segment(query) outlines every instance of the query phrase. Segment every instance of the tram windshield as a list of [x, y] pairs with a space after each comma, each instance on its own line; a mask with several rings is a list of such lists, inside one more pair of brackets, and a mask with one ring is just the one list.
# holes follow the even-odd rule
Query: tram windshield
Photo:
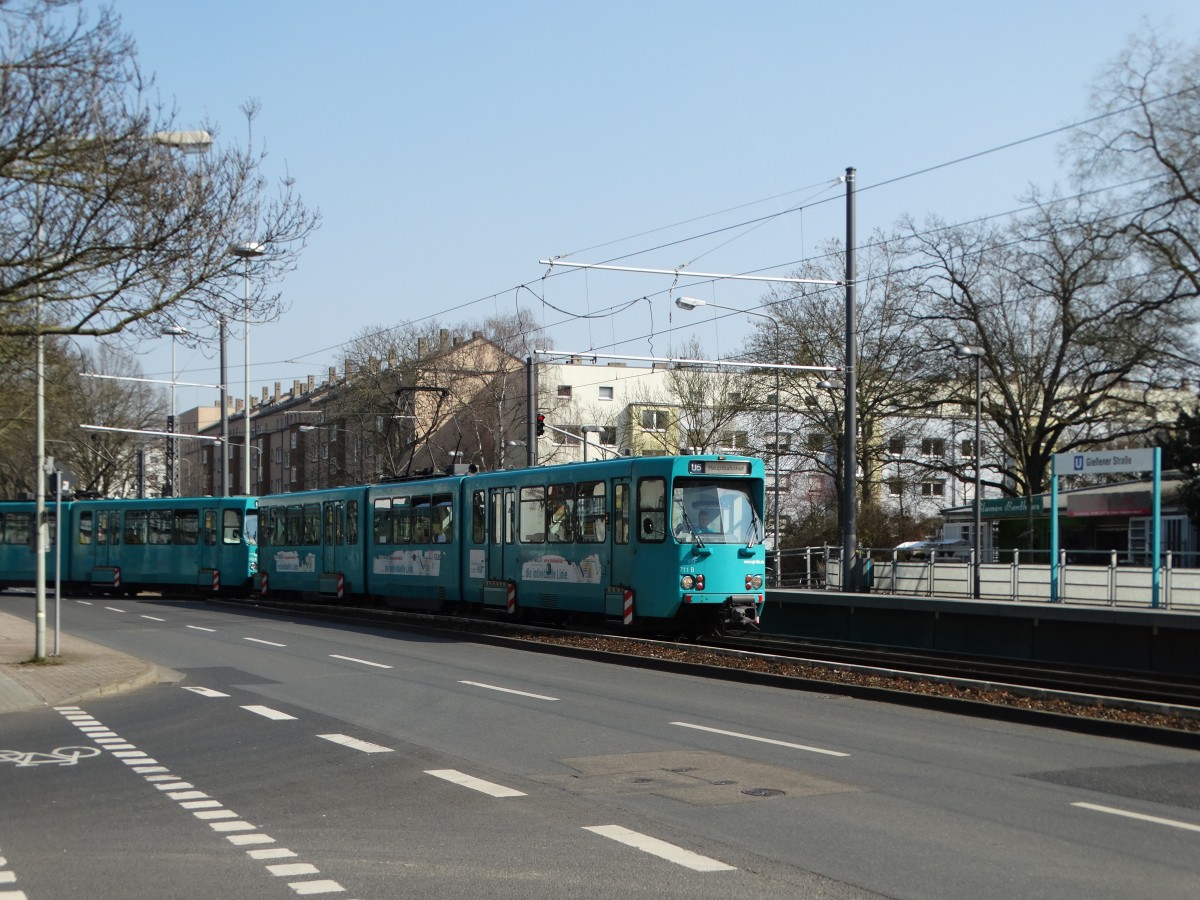
[[734, 543], [745, 544], [760, 541], [762, 532], [761, 523], [755, 509], [748, 484], [733, 481], [689, 478], [676, 480], [672, 496], [672, 529], [677, 540], [683, 543]]

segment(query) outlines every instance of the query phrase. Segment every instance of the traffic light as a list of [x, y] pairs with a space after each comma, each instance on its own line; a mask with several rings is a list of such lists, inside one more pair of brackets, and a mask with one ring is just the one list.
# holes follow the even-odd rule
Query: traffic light
[[536, 418], [536, 434], [540, 437], [545, 435], [545, 414], [538, 414]]

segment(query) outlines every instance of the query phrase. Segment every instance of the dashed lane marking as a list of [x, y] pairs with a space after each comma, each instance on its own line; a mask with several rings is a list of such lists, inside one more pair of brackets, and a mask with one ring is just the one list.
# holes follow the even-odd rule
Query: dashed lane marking
[[555, 697], [533, 693], [472, 681], [464, 680], [460, 680], [460, 684], [477, 687], [489, 690], [522, 696], [530, 698], [551, 701], [557, 701], [560, 699]]
[[628, 829], [617, 825], [583, 827], [588, 831], [608, 838], [676, 864], [700, 872], [731, 871], [737, 868], [669, 843]]
[[357, 739], [341, 734], [323, 734], [317, 736], [321, 738], [346, 747], [369, 753], [394, 752], [392, 748]]
[[280, 711], [261, 705], [245, 705], [240, 708], [272, 720], [281, 721], [291, 720], [295, 721], [296, 717]]
[[144, 614], [141, 615], [142, 618], [158, 622], [165, 622], [166, 620], [162, 618]]
[[201, 626], [189, 625], [184, 626], [189, 629], [197, 630], [205, 632], [214, 633], [216, 632], [216, 629]]
[[851, 754], [807, 745], [788, 742], [747, 734], [683, 722], [670, 722], [671, 725], [742, 739], [831, 756], [838, 757], [847, 757]]
[[195, 693], [206, 698], [220, 698], [229, 697], [230, 695], [216, 690], [203, 687], [183, 687], [184, 690]]
[[426, 774], [481, 792], [496, 798], [527, 796], [523, 792], [479, 779], [456, 770], [448, 769], [440, 770], [426, 770]]
[[[212, 831], [225, 837], [232, 845], [243, 848], [249, 857], [255, 860], [297, 858], [297, 853], [285, 848], [260, 846], [275, 843], [275, 838], [258, 831], [256, 826], [240, 818], [236, 812], [224, 808], [222, 804], [152, 760], [132, 756], [145, 757], [144, 752], [133, 750], [133, 744], [123, 744], [134, 752], [112, 752], [113, 757], [131, 757], [120, 759], [164, 795], [176, 801], [182, 809], [191, 811], [194, 817], [208, 825]], [[287, 885], [297, 894], [322, 894], [344, 892], [344, 888], [336, 882], [325, 879], [291, 882]], [[91, 737], [95, 727], [106, 728], [74, 705], [55, 709]], [[292, 864], [267, 866], [269, 873], [278, 876], [298, 876], [320, 874], [319, 869], [309, 863], [297, 862]], [[24, 893], [0, 890], [0, 900], [27, 900]], [[10, 873], [0, 870], [0, 885], [14, 881], [16, 877], [6, 878]], [[101, 751], [94, 748], [69, 748], [97, 754]], [[7, 864], [0, 856], [0, 868]], [[152, 765], [130, 765], [137, 763], [156, 763]], [[209, 689], [189, 689], [200, 693]], [[214, 696], [229, 696], [213, 691]], [[113, 747], [103, 747], [111, 751]]]
[[243, 640], [269, 646], [278, 647], [282, 648], [287, 646], [286, 644], [260, 639], [249, 637], [244, 637]]
[[92, 602], [83, 600], [77, 600], [76, 602], [82, 605], [94, 605]]
[[1135, 812], [1131, 811], [1084, 802], [1075, 802], [1070, 805], [1079, 808], [1123, 817], [1189, 831], [1200, 832], [1200, 825]]
[[390, 669], [394, 667], [384, 664], [351, 657], [334, 654], [330, 654], [331, 659], [332, 658], [357, 663], [364, 665], [385, 669]]
[[126, 610], [109, 606], [105, 606], [104, 609], [120, 613], [124, 613]]

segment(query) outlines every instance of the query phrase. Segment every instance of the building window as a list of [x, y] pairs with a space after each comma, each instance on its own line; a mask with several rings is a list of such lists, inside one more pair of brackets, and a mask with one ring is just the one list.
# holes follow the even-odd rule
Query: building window
[[904, 484], [902, 479], [896, 478], [892, 478], [887, 481], [888, 496], [893, 497], [902, 497]]
[[806, 407], [811, 408], [815, 408], [819, 407], [819, 403], [818, 399], [814, 396], [807, 396], [804, 401]]
[[811, 452], [817, 452], [822, 450], [825, 446], [826, 436], [820, 432], [810, 432], [806, 437], [806, 449]]
[[617, 432], [616, 427], [604, 426], [599, 433], [599, 443], [606, 446], [615, 446], [617, 441]]
[[568, 399], [572, 398], [572, 387], [569, 385], [558, 385], [557, 390], [557, 395], [559, 398]]
[[905, 439], [902, 437], [893, 437], [889, 439], [888, 448], [888, 454], [895, 456], [902, 456], [905, 451]]
[[727, 395], [728, 402], [732, 405], [739, 405], [742, 401], [742, 395], [737, 392], [732, 392]]
[[614, 398], [614, 388], [611, 386], [599, 386], [599, 399], [602, 401], [612, 401]]
[[765, 444], [765, 451], [772, 452], [788, 453], [790, 445], [790, 439], [788, 434], [781, 434], [777, 435], [768, 435]]
[[655, 409], [642, 410], [641, 419], [642, 428], [649, 431], [665, 431], [669, 425], [669, 414], [667, 410]]
[[743, 451], [749, 449], [749, 444], [748, 433], [744, 431], [726, 431], [721, 434], [721, 443], [724, 448]]
[[960, 448], [960, 453], [963, 458], [975, 458], [974, 439], [966, 439], [961, 441]]
[[921, 483], [921, 495], [924, 497], [943, 497], [945, 494], [945, 482], [941, 480], [925, 481]]
[[932, 457], [944, 457], [946, 449], [946, 442], [944, 438], [924, 438], [921, 444], [921, 452], [923, 456]]

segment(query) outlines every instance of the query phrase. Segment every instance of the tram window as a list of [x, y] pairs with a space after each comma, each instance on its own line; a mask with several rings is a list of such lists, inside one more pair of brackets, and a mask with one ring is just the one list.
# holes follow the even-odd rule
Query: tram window
[[323, 541], [326, 546], [336, 543], [335, 536], [335, 504], [327, 501], [324, 505], [324, 520]]
[[419, 496], [412, 499], [412, 533], [411, 537], [413, 543], [428, 543], [432, 541], [430, 496]]
[[[84, 545], [91, 545], [93, 538], [93, 513], [90, 511], [85, 511], [80, 513], [79, 524], [79, 544]], [[9, 539], [8, 532], [8, 523], [12, 521], [16, 516], [16, 514], [10, 514], [6, 516], [5, 539], [5, 543], [15, 543]]]
[[312, 503], [303, 505], [303, 544], [310, 546], [320, 545], [321, 533], [321, 508], [319, 503]]
[[548, 486], [546, 532], [549, 541], [553, 543], [563, 543], [572, 542], [574, 538], [574, 484], [560, 484]]
[[110, 538], [110, 544], [117, 545], [120, 543], [120, 513], [116, 510], [112, 510], [108, 512], [108, 527]]
[[149, 511], [149, 527], [148, 532], [150, 545], [165, 546], [172, 544], [172, 531], [174, 523], [174, 515], [172, 510], [155, 510]]
[[286, 545], [291, 546], [296, 546], [301, 545], [303, 534], [303, 513], [302, 508], [298, 505], [292, 505], [287, 507], [286, 529]]
[[486, 541], [486, 518], [485, 495], [484, 491], [473, 491], [472, 496], [472, 505], [471, 536], [472, 542], [478, 544]]
[[603, 481], [580, 483], [577, 487], [576, 511], [577, 515], [577, 540], [581, 542], [601, 542], [605, 541], [607, 516], [605, 502], [606, 486]]
[[210, 546], [217, 544], [217, 530], [216, 509], [204, 509], [204, 544]]
[[5, 516], [4, 531], [4, 544], [21, 545], [26, 545], [30, 543], [32, 535], [31, 525], [32, 517], [30, 513], [10, 513]]
[[257, 510], [251, 509], [245, 512], [244, 517], [243, 542], [248, 545], [257, 545], [258, 541], [259, 525], [259, 518]]
[[614, 488], [614, 543], [619, 544], [629, 544], [629, 539], [630, 490], [628, 484], [617, 484]]
[[240, 543], [242, 538], [242, 520], [240, 511], [236, 509], [224, 509], [222, 516], [222, 524], [223, 542], [227, 544], [233, 544]]
[[270, 522], [271, 530], [271, 534], [270, 543], [275, 546], [288, 546], [288, 531], [287, 527], [288, 521], [287, 512], [286, 508], [280, 507], [275, 507], [271, 509], [271, 518]]
[[182, 545], [195, 545], [199, 543], [199, 510], [176, 510], [174, 524], [174, 543]]
[[391, 498], [378, 498], [374, 499], [373, 516], [374, 543], [378, 545], [389, 543], [390, 539], [391, 526], [390, 522], [391, 516]]
[[410, 543], [414, 540], [413, 531], [413, 514], [409, 497], [397, 497], [392, 500], [391, 536], [390, 541], [394, 544], [405, 544]]
[[97, 544], [102, 545], [107, 544], [108, 528], [108, 518], [106, 512], [100, 511], [96, 517], [95, 539]]
[[448, 493], [440, 495], [434, 495], [432, 499], [433, 509], [432, 527], [433, 531], [433, 543], [453, 543], [453, 512], [451, 504], [451, 497]]
[[130, 510], [125, 512], [124, 519], [124, 542], [128, 545], [144, 545], [147, 541], [148, 516], [145, 510], [138, 511]]
[[358, 500], [349, 500], [347, 504], [346, 539], [347, 544], [355, 545], [358, 544]]
[[545, 539], [545, 488], [541, 486], [520, 488], [519, 540], [523, 543], [543, 543]]
[[666, 516], [666, 486], [664, 478], [646, 478], [638, 482], [638, 508], [637, 519], [639, 524], [638, 531], [639, 540], [646, 542], [662, 542], [666, 536], [665, 528]]

